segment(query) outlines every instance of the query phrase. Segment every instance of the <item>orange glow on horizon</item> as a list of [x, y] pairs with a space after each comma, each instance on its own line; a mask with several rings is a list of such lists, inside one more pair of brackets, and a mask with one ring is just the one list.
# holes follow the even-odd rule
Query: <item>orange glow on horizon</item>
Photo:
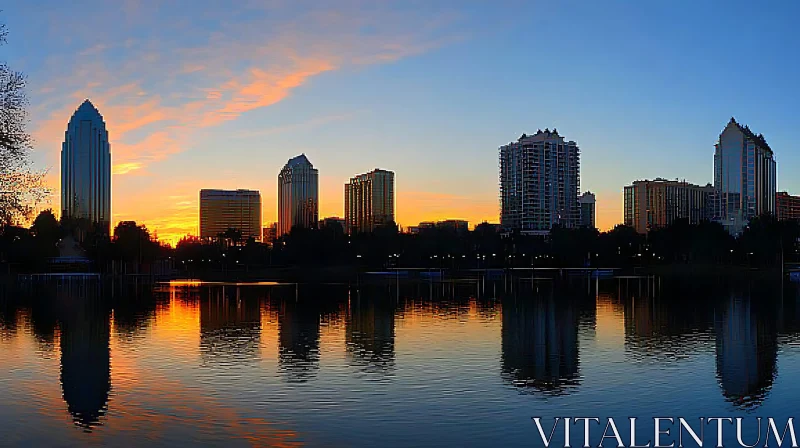
[[[174, 246], [180, 239], [189, 235], [195, 236], [199, 235], [199, 190], [208, 186], [208, 182], [197, 181], [168, 185], [169, 179], [153, 182], [141, 194], [122, 200], [112, 198], [113, 223], [131, 220], [144, 225], [161, 241]], [[421, 222], [454, 219], [467, 220], [471, 229], [482, 222], [498, 223], [500, 205], [494, 194], [477, 197], [456, 195], [444, 193], [400, 190], [396, 194], [396, 221], [401, 228], [416, 226]], [[622, 222], [622, 192], [597, 192], [596, 225], [600, 231], [607, 231]], [[335, 186], [331, 181], [320, 187], [320, 219], [333, 216], [344, 217], [343, 195], [328, 193]], [[277, 202], [276, 187], [260, 188], [262, 199], [262, 225], [266, 226], [277, 221]], [[38, 206], [39, 211], [51, 208], [56, 215], [60, 217], [60, 185], [56, 174], [50, 173], [47, 178], [47, 184], [53, 193], [49, 202]], [[114, 174], [114, 182], [126, 182], [128, 176]], [[228, 184], [221, 188], [235, 189], [236, 185]]]

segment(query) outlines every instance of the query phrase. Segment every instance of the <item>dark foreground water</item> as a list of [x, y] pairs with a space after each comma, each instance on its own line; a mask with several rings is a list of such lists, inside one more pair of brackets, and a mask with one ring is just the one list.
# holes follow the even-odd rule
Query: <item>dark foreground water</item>
[[[800, 395], [800, 305], [796, 288], [788, 284], [671, 284], [633, 279], [580, 280], [563, 283], [517, 279], [513, 281], [360, 285], [279, 286], [163, 285], [158, 287], [56, 286], [9, 294], [0, 300], [0, 445], [82, 445], [145, 446], [163, 445], [466, 446], [543, 446], [531, 417], [542, 416], [550, 426], [554, 417], [599, 417], [603, 426], [592, 427], [592, 445], [596, 447], [608, 417], [615, 417], [628, 445], [628, 417], [642, 418], [638, 443], [653, 439], [652, 417], [744, 417], [745, 442], [751, 444], [767, 430], [758, 431], [755, 417], [774, 417], [782, 429], [787, 417], [795, 416]], [[724, 432], [725, 446], [738, 446], [732, 425]], [[583, 426], [573, 427], [572, 446], [582, 446]], [[715, 446], [716, 427], [706, 427], [706, 446]], [[563, 429], [558, 429], [554, 444], [563, 445]]]

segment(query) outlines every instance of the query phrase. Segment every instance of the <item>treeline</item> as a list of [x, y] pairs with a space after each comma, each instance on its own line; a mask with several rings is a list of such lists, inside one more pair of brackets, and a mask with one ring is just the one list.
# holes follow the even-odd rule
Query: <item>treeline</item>
[[489, 224], [481, 224], [469, 232], [443, 228], [427, 229], [418, 234], [400, 233], [394, 223], [369, 233], [346, 235], [340, 225], [332, 223], [319, 229], [296, 229], [271, 245], [242, 240], [236, 231], [227, 232], [212, 242], [186, 236], [173, 248], [155, 241], [146, 227], [132, 222], [120, 222], [110, 236], [92, 230], [83, 223], [58, 221], [50, 211], [40, 213], [30, 228], [5, 226], [0, 237], [0, 260], [21, 269], [44, 269], [48, 259], [59, 254], [59, 242], [67, 235], [78, 235], [86, 255], [93, 260], [102, 273], [116, 261], [141, 265], [166, 260], [177, 270], [189, 273], [207, 271], [231, 271], [273, 267], [350, 267], [366, 269], [401, 268], [405, 267], [467, 269], [526, 267], [626, 267], [678, 264], [722, 264], [764, 268], [778, 266], [783, 262], [797, 261], [800, 226], [795, 221], [779, 221], [769, 214], [753, 219], [739, 237], [733, 237], [718, 223], [708, 222], [692, 225], [685, 221], [677, 221], [669, 227], [651, 230], [647, 235], [638, 234], [630, 227], [620, 225], [606, 232], [583, 228], [577, 229], [553, 228], [548, 236], [535, 236], [518, 233], [500, 234]]
[[778, 266], [781, 262], [798, 260], [798, 242], [800, 226], [794, 221], [778, 221], [769, 214], [752, 220], [739, 238], [731, 236], [719, 223], [706, 222], [691, 226], [687, 221], [677, 221], [669, 227], [651, 230], [647, 235], [638, 234], [633, 228], [620, 225], [606, 232], [583, 228], [575, 229], [554, 228], [547, 237], [518, 234], [500, 234], [487, 224], [479, 224], [473, 231], [465, 232], [441, 228], [427, 229], [418, 234], [399, 233], [395, 224], [380, 228], [371, 233], [347, 235], [335, 224], [317, 230], [296, 229], [276, 242], [273, 247], [251, 242], [241, 245], [206, 244], [196, 239], [184, 239], [175, 248], [175, 258], [181, 268], [194, 269], [241, 269], [248, 266], [355, 266], [367, 269], [402, 268], [407, 267], [465, 269], [527, 267], [627, 267], [675, 264], [723, 264], [764, 268]]
[[168, 259], [172, 256], [172, 248], [156, 241], [145, 226], [129, 221], [120, 222], [115, 228], [112, 235], [108, 235], [108, 231], [96, 228], [86, 220], [76, 219], [58, 220], [50, 209], [40, 213], [29, 228], [10, 225], [3, 226], [0, 232], [0, 262], [7, 264], [12, 269], [18, 271], [46, 270], [50, 259], [59, 255], [64, 245], [73, 245], [80, 255], [93, 261], [97, 271], [104, 272], [111, 269], [112, 262], [125, 263], [138, 266]]

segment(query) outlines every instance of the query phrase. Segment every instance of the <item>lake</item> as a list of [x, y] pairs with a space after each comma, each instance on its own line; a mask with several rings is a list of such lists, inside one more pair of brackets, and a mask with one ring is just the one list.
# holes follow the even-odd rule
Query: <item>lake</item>
[[[756, 441], [755, 416], [786, 420], [795, 410], [800, 391], [800, 295], [794, 283], [734, 281], [680, 282], [655, 278], [561, 279], [512, 278], [447, 281], [366, 281], [355, 284], [207, 284], [188, 282], [161, 285], [73, 283], [36, 285], [3, 294], [0, 305], [0, 445], [113, 445], [118, 446], [203, 445], [250, 446], [543, 446], [532, 417], [539, 416], [551, 426], [554, 417], [642, 417], [642, 440], [653, 438], [651, 417], [747, 417], [744, 434]], [[582, 446], [582, 428], [574, 427], [573, 446]], [[599, 427], [593, 443], [596, 447], [603, 429]], [[736, 437], [728, 430], [725, 446]]]

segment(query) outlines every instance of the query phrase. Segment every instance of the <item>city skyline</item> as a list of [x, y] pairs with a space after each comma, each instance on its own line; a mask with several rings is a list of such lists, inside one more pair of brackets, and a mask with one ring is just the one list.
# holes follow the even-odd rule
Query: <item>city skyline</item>
[[[792, 146], [797, 66], [784, 57], [799, 45], [791, 20], [799, 5], [768, 5], [752, 13], [751, 23], [769, 25], [770, 33], [739, 29], [737, 6], [724, 11], [711, 5], [659, 5], [586, 5], [578, 10], [559, 4], [509, 4], [504, 8], [459, 3], [388, 5], [363, 8], [356, 2], [337, 6], [245, 5], [227, 9], [203, 3], [189, 12], [175, 5], [162, 6], [157, 15], [147, 14], [147, 2], [87, 3], [84, 9], [97, 28], [76, 31], [60, 18], [70, 14], [68, 5], [45, 1], [47, 11], [23, 2], [3, 7], [13, 37], [5, 48], [8, 62], [27, 73], [36, 166], [50, 169], [49, 179], [55, 190], [50, 206], [58, 210], [59, 178], [58, 148], [65, 118], [83, 98], [91, 98], [106, 118], [114, 150], [113, 222], [136, 220], [172, 242], [186, 233], [196, 234], [197, 191], [205, 186], [262, 190], [264, 205], [276, 202], [274, 173], [292, 154], [310, 153], [320, 171], [320, 216], [342, 215], [341, 183], [354, 173], [389, 165], [398, 175], [396, 217], [402, 226], [454, 217], [474, 223], [499, 220], [495, 171], [485, 169], [496, 164], [496, 144], [540, 126], [555, 126], [582, 144], [582, 188], [597, 194], [597, 226], [604, 231], [623, 220], [623, 185], [635, 179], [668, 177], [703, 185], [712, 180], [711, 158], [721, 123], [732, 115], [768, 136], [776, 151], [778, 190], [800, 192], [800, 182], [787, 175], [800, 161]], [[515, 17], [535, 13], [553, 18], [552, 23], [534, 30]], [[741, 54], [759, 54], [758, 75], [740, 69]], [[557, 23], [574, 23], [575, 35], [556, 37]], [[564, 68], [557, 74], [534, 69], [544, 59]], [[505, 72], [500, 83], [497, 68], [513, 60], [519, 69]], [[264, 222], [277, 221], [275, 208], [264, 206]], [[209, 25], [200, 18], [210, 14], [220, 19]], [[453, 136], [469, 137], [453, 145]], [[760, 107], [751, 107], [756, 94]]]

